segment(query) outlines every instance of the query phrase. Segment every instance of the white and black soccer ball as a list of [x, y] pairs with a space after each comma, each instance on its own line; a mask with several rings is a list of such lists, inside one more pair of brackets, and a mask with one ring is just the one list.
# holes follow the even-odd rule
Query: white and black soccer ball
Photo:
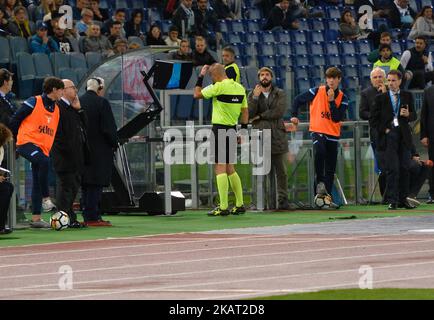
[[61, 231], [62, 230], [68, 228], [70, 221], [69, 215], [65, 212], [63, 211], [59, 211], [51, 215], [50, 222], [51, 228], [57, 231]]
[[317, 194], [314, 199], [314, 203], [317, 208], [321, 209], [325, 209], [330, 208], [331, 203], [332, 201], [331, 196], [327, 195], [319, 195]]

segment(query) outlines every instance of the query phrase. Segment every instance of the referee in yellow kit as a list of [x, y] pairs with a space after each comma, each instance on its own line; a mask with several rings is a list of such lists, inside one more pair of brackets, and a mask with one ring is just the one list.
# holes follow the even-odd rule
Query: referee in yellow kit
[[[225, 216], [231, 214], [241, 214], [246, 212], [243, 201], [243, 193], [241, 181], [235, 169], [234, 164], [236, 160], [236, 126], [241, 114], [241, 128], [247, 128], [248, 118], [248, 107], [245, 89], [242, 85], [227, 77], [224, 66], [216, 63], [210, 66], [206, 65], [202, 68], [194, 90], [194, 98], [199, 99], [208, 99], [212, 98], [212, 130], [214, 139], [210, 142], [214, 144], [213, 148], [215, 163], [215, 171], [218, 191], [220, 199], [220, 205], [207, 214], [210, 216]], [[234, 192], [236, 200], [236, 204], [230, 211], [228, 207], [228, 198], [229, 184]], [[208, 71], [214, 83], [202, 89], [203, 78]]]

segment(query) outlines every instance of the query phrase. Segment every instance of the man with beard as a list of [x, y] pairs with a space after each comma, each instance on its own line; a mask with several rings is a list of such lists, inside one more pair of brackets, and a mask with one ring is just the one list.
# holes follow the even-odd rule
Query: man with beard
[[[348, 97], [338, 88], [342, 78], [342, 73], [340, 69], [336, 67], [327, 68], [325, 75], [326, 85], [321, 85], [297, 96], [294, 101], [293, 105], [291, 122], [295, 125], [299, 124], [298, 113], [300, 106], [310, 103], [310, 123], [309, 130], [311, 134], [313, 142], [316, 182], [316, 191], [317, 197], [327, 197], [331, 200], [331, 195], [336, 167], [338, 149], [338, 145], [341, 129], [341, 122], [344, 118], [348, 107]], [[330, 209], [337, 208], [337, 204], [331, 203]]]
[[59, 26], [56, 26], [53, 31], [54, 33], [53, 39], [58, 45], [61, 53], [66, 53], [66, 54], [74, 51], [74, 50], [69, 39], [65, 36], [65, 29], [60, 28]]
[[[278, 210], [289, 210], [288, 195], [287, 160], [288, 145], [287, 136], [283, 119], [286, 109], [286, 94], [283, 90], [272, 85], [273, 73], [271, 69], [267, 67], [263, 67], [258, 72], [259, 83], [250, 93], [248, 97], [249, 117], [254, 128], [259, 129], [271, 129], [271, 172], [269, 176], [270, 186], [274, 185], [275, 178], [277, 181]], [[274, 200], [272, 206], [274, 207]]]

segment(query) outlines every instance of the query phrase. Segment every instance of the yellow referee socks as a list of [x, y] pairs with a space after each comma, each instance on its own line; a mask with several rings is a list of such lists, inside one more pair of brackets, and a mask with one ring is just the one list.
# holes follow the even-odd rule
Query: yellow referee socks
[[242, 186], [240, 178], [237, 173], [238, 172], [234, 172], [232, 175], [228, 176], [228, 177], [230, 184], [231, 187], [235, 195], [236, 201], [236, 207], [240, 207], [243, 206], [243, 193]]
[[216, 175], [217, 186], [220, 199], [220, 210], [224, 210], [228, 209], [228, 192], [229, 188], [228, 181], [228, 177], [226, 173]]

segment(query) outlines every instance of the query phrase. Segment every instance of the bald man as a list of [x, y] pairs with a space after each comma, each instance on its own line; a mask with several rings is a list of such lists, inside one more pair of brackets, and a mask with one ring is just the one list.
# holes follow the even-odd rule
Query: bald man
[[[242, 85], [227, 77], [224, 66], [220, 64], [214, 64], [210, 66], [207, 65], [203, 66], [194, 90], [194, 98], [199, 99], [208, 99], [212, 98], [212, 129], [211, 142], [213, 146], [216, 180], [220, 201], [220, 205], [208, 213], [209, 216], [225, 216], [231, 214], [238, 215], [246, 212], [243, 201], [243, 194], [241, 181], [235, 169], [234, 164], [236, 160], [236, 127], [241, 114], [241, 128], [247, 128], [248, 118], [248, 109], [245, 89]], [[229, 184], [234, 192], [236, 200], [235, 206], [229, 210], [228, 205], [228, 198]], [[213, 82], [214, 83], [202, 89], [203, 78], [209, 70]]]
[[82, 228], [84, 225], [78, 222], [76, 214], [73, 209], [73, 204], [81, 184], [81, 177], [85, 161], [86, 149], [86, 115], [81, 108], [80, 102], [77, 95], [77, 90], [72, 80], [64, 79], [64, 93], [58, 104], [60, 112], [60, 119], [52, 150], [52, 158], [57, 177], [57, 181], [56, 204], [58, 209], [67, 213], [70, 218], [69, 228]]

